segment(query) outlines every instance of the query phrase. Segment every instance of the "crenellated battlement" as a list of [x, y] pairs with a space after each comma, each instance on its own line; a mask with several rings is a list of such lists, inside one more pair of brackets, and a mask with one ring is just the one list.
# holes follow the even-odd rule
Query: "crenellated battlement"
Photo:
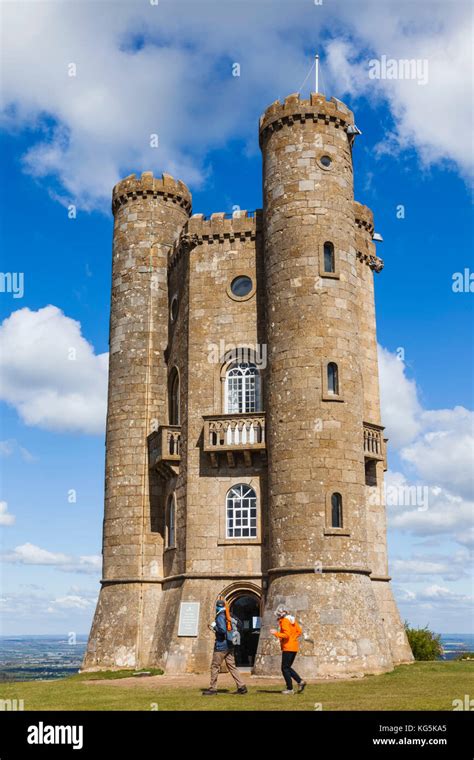
[[209, 243], [240, 240], [254, 240], [257, 234], [261, 231], [262, 223], [262, 211], [259, 209], [252, 212], [241, 210], [228, 214], [224, 212], [216, 212], [207, 217], [203, 214], [198, 213], [193, 215], [184, 226], [181, 236], [175, 244], [169, 258], [169, 266], [173, 267], [184, 253], [205, 242]]
[[179, 205], [189, 214], [192, 208], [192, 197], [190, 192], [186, 185], [180, 180], [175, 180], [171, 175], [163, 173], [161, 178], [155, 178], [152, 172], [148, 171], [143, 173], [138, 178], [135, 174], [131, 174], [116, 184], [113, 189], [112, 198], [112, 210], [114, 214], [119, 206], [139, 198], [156, 198], [160, 196], [163, 198]]
[[374, 226], [373, 213], [370, 208], [354, 200], [354, 212], [356, 225], [359, 229], [368, 233], [372, 239], [372, 237], [374, 230]]
[[[353, 202], [355, 222], [356, 226], [361, 233], [368, 236], [371, 242], [374, 231], [373, 213], [370, 208], [356, 201]], [[379, 257], [371, 253], [358, 251], [357, 254], [358, 259], [370, 267], [373, 271], [377, 273], [381, 272], [384, 266], [383, 260]]]
[[356, 255], [359, 260], [364, 263], [372, 269], [375, 273], [380, 273], [384, 267], [384, 261], [379, 257], [375, 255], [358, 251]]
[[320, 122], [345, 130], [349, 124], [354, 124], [354, 116], [351, 110], [341, 101], [333, 97], [327, 100], [323, 94], [312, 92], [309, 99], [301, 99], [299, 93], [295, 93], [286, 97], [282, 104], [278, 99], [268, 107], [260, 118], [259, 127], [260, 145], [267, 134], [280, 128], [285, 125], [292, 125], [296, 120], [303, 123], [307, 121]]

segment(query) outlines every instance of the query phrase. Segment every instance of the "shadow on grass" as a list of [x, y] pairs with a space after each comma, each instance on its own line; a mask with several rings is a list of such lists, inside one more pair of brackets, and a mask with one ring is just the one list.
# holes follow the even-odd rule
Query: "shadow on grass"
[[277, 694], [281, 694], [283, 690], [279, 689], [257, 689], [257, 693]]
[[[217, 689], [216, 692], [216, 694], [223, 694], [221, 693], [227, 694], [231, 693], [229, 689]], [[202, 695], [204, 692], [206, 692], [208, 687], [204, 687], [200, 689]]]

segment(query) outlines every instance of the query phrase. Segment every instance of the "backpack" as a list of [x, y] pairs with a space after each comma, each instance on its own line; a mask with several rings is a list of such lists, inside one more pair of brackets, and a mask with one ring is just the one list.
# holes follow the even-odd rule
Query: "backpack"
[[230, 617], [231, 629], [227, 630], [226, 637], [228, 642], [235, 646], [240, 645], [241, 641], [241, 635], [240, 631], [242, 626], [239, 620], [233, 617]]
[[230, 615], [229, 604], [225, 601], [224, 606], [225, 610], [226, 624], [226, 639], [229, 644], [233, 646], [238, 646], [241, 642], [241, 636], [240, 631], [242, 630], [242, 626], [241, 621], [234, 617]]

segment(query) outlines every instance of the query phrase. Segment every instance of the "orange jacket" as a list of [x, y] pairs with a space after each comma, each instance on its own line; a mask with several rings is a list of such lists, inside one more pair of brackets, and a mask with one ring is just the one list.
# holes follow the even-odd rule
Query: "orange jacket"
[[279, 619], [279, 631], [273, 634], [280, 640], [281, 650], [286, 651], [297, 652], [299, 648], [299, 643], [298, 638], [302, 632], [302, 628], [291, 614]]

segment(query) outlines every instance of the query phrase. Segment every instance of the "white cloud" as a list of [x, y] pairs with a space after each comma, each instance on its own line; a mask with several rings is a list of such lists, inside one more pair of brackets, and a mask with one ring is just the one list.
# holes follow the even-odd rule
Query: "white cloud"
[[[456, 608], [461, 605], [468, 607], [472, 604], [473, 596], [468, 594], [452, 590], [437, 584], [433, 584], [417, 592], [406, 590], [406, 600], [416, 603], [424, 602], [433, 603], [442, 603], [447, 601], [453, 604]], [[431, 604], [427, 606], [433, 606]]]
[[427, 411], [422, 414], [420, 420], [425, 431], [411, 444], [402, 448], [400, 454], [402, 459], [410, 464], [420, 478], [452, 490], [466, 498], [472, 498], [474, 481], [474, 413], [462, 407], [455, 407], [454, 409]]
[[[469, 5], [433, 2], [407, 4], [396, 0], [371, 3], [332, 2], [318, 6], [303, 0], [274, 4], [229, 0], [216, 11], [216, 1], [180, 2], [145, 3], [6, 3], [2, 9], [4, 26], [8, 31], [3, 38], [3, 123], [12, 129], [37, 127], [32, 144], [24, 158], [24, 167], [36, 177], [57, 177], [62, 191], [50, 188], [52, 195], [88, 207], [109, 204], [111, 186], [130, 170], [168, 171], [196, 187], [208, 174], [207, 157], [210, 151], [236, 137], [251, 142], [256, 151], [256, 118], [267, 104], [296, 90], [310, 67], [305, 49], [326, 46], [328, 61], [323, 70], [328, 92], [342, 98], [347, 91], [387, 102], [394, 116], [394, 130], [388, 141], [391, 145], [416, 148], [426, 163], [447, 158], [465, 173], [469, 172], [470, 152], [469, 58], [470, 42]], [[411, 81], [367, 79], [368, 59], [379, 54], [429, 59], [429, 83], [422, 87]], [[159, 149], [150, 148], [150, 134], [159, 135]], [[232, 63], [240, 63], [241, 77], [232, 77]], [[70, 62], [77, 66], [76, 76], [67, 76]]]
[[471, 633], [471, 622], [473, 596], [460, 590], [454, 590], [437, 583], [433, 583], [416, 591], [402, 587], [395, 587], [395, 593], [402, 617], [409, 620], [411, 627], [422, 627], [426, 625], [436, 632], [454, 633], [463, 631]]
[[403, 361], [383, 347], [378, 347], [382, 417], [390, 446], [397, 450], [401, 459], [408, 467], [411, 473], [417, 480], [430, 487], [440, 487], [455, 496], [473, 500], [474, 472], [474, 413], [460, 405], [452, 409], [424, 410], [418, 398], [418, 391], [415, 381], [407, 378], [405, 365]]
[[408, 559], [395, 559], [390, 562], [390, 569], [399, 581], [408, 581], [414, 583], [425, 581], [427, 577], [437, 576], [443, 580], [451, 582], [469, 578], [472, 567], [472, 555], [467, 549], [463, 548], [449, 554], [419, 554], [413, 555]]
[[67, 555], [60, 553], [54, 553], [50, 552], [30, 543], [26, 543], [16, 547], [13, 552], [8, 554], [3, 558], [8, 561], [22, 564], [45, 565], [54, 565], [63, 564], [68, 561]]
[[[216, 15], [214, 2], [182, 4], [182, 13], [164, 2], [154, 9], [148, 2], [139, 7], [134, 3], [100, 3], [77, 4], [45, 3], [4, 7], [4, 23], [10, 30], [5, 37], [3, 85], [6, 126], [35, 125], [44, 131], [25, 155], [25, 168], [36, 176], [57, 175], [67, 198], [78, 199], [86, 208], [104, 200], [109, 206], [111, 187], [123, 174], [122, 168], [165, 170], [196, 186], [206, 173], [205, 152], [235, 136], [255, 133], [254, 103], [268, 100], [263, 94], [270, 82], [291, 81], [291, 69], [300, 78], [303, 52], [280, 36], [291, 10], [283, 10], [279, 22], [248, 3], [232, 3]], [[260, 49], [263, 38], [270, 49], [274, 43], [287, 60], [288, 67], [275, 67]], [[241, 61], [245, 74], [239, 78], [232, 77], [232, 61]], [[150, 134], [159, 135], [159, 149], [150, 148]], [[70, 62], [77, 66], [77, 76], [67, 76]], [[144, 36], [147, 41], [140, 47], [133, 43]], [[54, 127], [47, 123], [46, 116], [54, 120]]]
[[76, 563], [76, 567], [80, 572], [91, 573], [97, 573], [101, 571], [102, 565], [102, 555], [81, 555]]
[[429, 599], [447, 598], [451, 597], [458, 596], [448, 589], [435, 584], [426, 588], [422, 594], [422, 598]]
[[419, 431], [421, 427], [420, 416], [422, 409], [418, 400], [416, 382], [407, 378], [405, 372], [405, 364], [398, 356], [379, 345], [378, 355], [382, 417], [391, 446], [398, 448], [403, 444], [411, 442]]
[[47, 612], [55, 613], [59, 610], [69, 610], [73, 609], [78, 610], [87, 610], [94, 604], [93, 600], [77, 595], [67, 595], [65, 596], [55, 598], [47, 609]]
[[63, 553], [54, 553], [30, 543], [26, 543], [16, 547], [11, 551], [4, 553], [2, 557], [3, 561], [9, 563], [27, 565], [40, 565], [53, 566], [66, 572], [71, 572], [91, 574], [96, 574], [100, 572], [102, 561], [101, 555], [84, 555], [76, 558]]
[[[429, 165], [441, 161], [459, 169], [466, 178], [471, 178], [473, 169], [472, 134], [472, 43], [471, 8], [469, 3], [449, 2], [388, 2], [346, 3], [344, 9], [338, 8], [342, 16], [349, 24], [352, 34], [335, 40], [328, 46], [328, 60], [334, 82], [339, 81], [344, 92], [366, 95], [374, 101], [387, 101], [395, 123], [380, 147], [383, 152], [397, 152], [406, 148], [416, 148], [424, 165]], [[369, 61], [375, 58], [380, 60], [383, 55], [387, 59], [419, 61], [420, 71], [426, 66], [427, 80], [426, 84], [418, 84], [416, 80], [404, 78], [369, 79]], [[439, 108], [441, 98], [443, 102], [442, 115]]]
[[[390, 447], [398, 453], [403, 472], [387, 471], [385, 479], [388, 524], [390, 529], [404, 532], [425, 540], [451, 540], [465, 548], [474, 547], [474, 505], [473, 482], [474, 444], [474, 413], [459, 405], [453, 409], [425, 410], [421, 405], [415, 381], [407, 378], [405, 365], [396, 355], [379, 346], [382, 419], [385, 425]], [[393, 571], [403, 573], [409, 565], [395, 563]], [[440, 575], [445, 575], [448, 570], [443, 563], [439, 570]]]
[[421, 504], [414, 504], [403, 498], [413, 486], [402, 473], [396, 473], [389, 471], [386, 475], [386, 482], [387, 494], [392, 488], [402, 494], [398, 503], [391, 503], [387, 500], [387, 512], [388, 524], [390, 528], [413, 533], [416, 537], [437, 536], [446, 539], [450, 538], [464, 546], [471, 546], [474, 509], [474, 501], [469, 501], [444, 489], [427, 485], [420, 488], [426, 489]]
[[20, 453], [21, 458], [25, 461], [29, 462], [36, 461], [37, 458], [27, 449], [19, 444], [15, 439], [7, 439], [9, 440], [0, 441], [0, 456], [9, 457], [17, 451]]
[[5, 441], [0, 441], [0, 455], [5, 457], [9, 456], [13, 453], [14, 449], [14, 443], [16, 443], [12, 440], [3, 440]]
[[6, 501], [0, 501], [0, 526], [9, 526], [14, 524], [15, 520], [15, 516], [8, 512], [8, 505]]
[[95, 355], [93, 347], [82, 336], [80, 323], [66, 316], [56, 307], [51, 305], [35, 311], [25, 308], [13, 312], [0, 326], [0, 351], [2, 367], [2, 379], [0, 389], [0, 398], [13, 406], [26, 424], [56, 431], [66, 431], [99, 434], [104, 431], [106, 408], [108, 354]]
[[26, 590], [22, 588], [20, 592], [4, 592], [0, 597], [0, 609], [5, 632], [12, 634], [29, 634], [33, 633], [50, 634], [55, 633], [64, 635], [65, 631], [87, 632], [90, 628], [92, 616], [94, 611], [98, 593], [96, 588], [92, 589], [82, 588], [70, 589], [65, 592], [57, 592], [35, 588]]

